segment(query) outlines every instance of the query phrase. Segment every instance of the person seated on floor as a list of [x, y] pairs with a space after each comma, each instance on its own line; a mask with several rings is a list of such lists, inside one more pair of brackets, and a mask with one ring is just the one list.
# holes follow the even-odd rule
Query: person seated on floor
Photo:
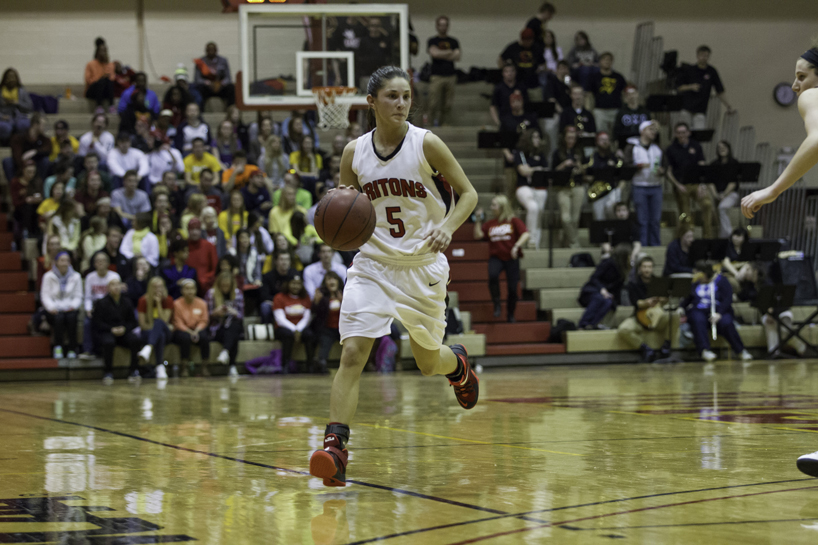
[[627, 284], [629, 299], [634, 308], [634, 315], [624, 320], [618, 327], [617, 331], [620, 338], [633, 349], [640, 349], [642, 362], [652, 362], [657, 356], [656, 352], [659, 350], [662, 357], [670, 356], [670, 342], [666, 340], [661, 349], [653, 349], [646, 343], [646, 336], [649, 331], [666, 331], [668, 323], [668, 314], [662, 307], [668, 300], [663, 297], [648, 297], [649, 287], [654, 278], [654, 262], [651, 256], [644, 256], [639, 259], [636, 266], [637, 276]]
[[185, 278], [180, 280], [181, 288], [181, 296], [174, 301], [173, 318], [173, 324], [174, 330], [172, 334], [171, 341], [179, 346], [182, 366], [182, 377], [188, 377], [195, 366], [191, 358], [191, 345], [197, 345], [200, 349], [202, 367], [205, 368], [210, 358], [210, 338], [208, 328], [210, 318], [208, 312], [207, 304], [203, 299], [196, 296], [198, 288], [195, 279]]
[[116, 346], [122, 346], [130, 351], [129, 380], [139, 380], [138, 359], [138, 352], [142, 346], [142, 342], [134, 330], [137, 326], [134, 308], [129, 298], [122, 295], [125, 285], [118, 278], [114, 278], [108, 285], [107, 294], [94, 305], [92, 320], [95, 345], [101, 347], [103, 353], [104, 369], [104, 375], [103, 382], [107, 385], [113, 383], [113, 366], [114, 350]]
[[170, 340], [171, 332], [169, 327], [174, 306], [173, 300], [167, 293], [164, 282], [161, 277], [154, 277], [149, 280], [146, 293], [139, 299], [137, 307], [138, 318], [142, 339], [145, 345], [138, 353], [140, 360], [145, 365], [149, 364], [151, 353], [155, 355], [155, 374], [158, 379], [167, 379], [166, 363], [164, 359], [164, 347]]
[[318, 360], [315, 372], [322, 374], [327, 374], [327, 361], [331, 350], [334, 344], [340, 342], [339, 324], [340, 310], [343, 297], [343, 291], [344, 283], [340, 276], [333, 271], [328, 271], [324, 276], [320, 287], [315, 293], [311, 309], [312, 319], [310, 326], [314, 332], [319, 346]]
[[120, 252], [127, 258], [131, 259], [136, 256], [141, 256], [145, 257], [152, 267], [157, 267], [159, 263], [159, 242], [157, 236], [150, 231], [151, 217], [151, 213], [138, 213], [136, 217], [134, 228], [130, 229], [125, 235], [120, 246]]
[[206, 299], [210, 318], [210, 334], [212, 339], [222, 344], [222, 349], [217, 358], [217, 362], [223, 365], [229, 364], [228, 376], [237, 376], [236, 362], [239, 346], [239, 341], [243, 333], [244, 303], [243, 293], [238, 289], [234, 275], [228, 272], [221, 272], [212, 288], [207, 293]]
[[110, 262], [108, 256], [105, 252], [98, 252], [93, 255], [93, 263], [94, 269], [86, 275], [84, 289], [85, 293], [84, 302], [85, 314], [83, 332], [83, 353], [80, 358], [91, 359], [95, 358], [91, 323], [92, 321], [94, 304], [108, 293], [108, 285], [115, 280], [121, 280], [120, 275], [109, 269]]
[[65, 357], [71, 359], [76, 358], [78, 313], [82, 304], [82, 279], [80, 274], [75, 271], [71, 265], [71, 256], [66, 250], [60, 250], [57, 255], [51, 270], [43, 276], [40, 297], [41, 302], [46, 312], [45, 316], [53, 332], [53, 358], [58, 359]]
[[695, 238], [693, 226], [690, 222], [681, 222], [676, 230], [677, 236], [667, 247], [663, 276], [690, 276], [693, 272], [693, 266], [689, 254], [690, 248]]
[[260, 297], [261, 303], [260, 310], [263, 323], [273, 323], [273, 301], [276, 295], [284, 289], [284, 286], [290, 277], [294, 276], [298, 273], [292, 266], [292, 259], [290, 253], [286, 251], [280, 251], [273, 255], [274, 267], [271, 271], [263, 275]]
[[694, 266], [692, 293], [683, 301], [681, 306], [685, 310], [697, 351], [705, 362], [709, 363], [715, 360], [717, 356], [711, 349], [711, 336], [713, 341], [716, 333], [725, 338], [733, 350], [744, 362], [753, 360], [751, 354], [745, 349], [741, 338], [735, 326], [732, 302], [733, 293], [729, 282], [721, 275], [714, 272], [712, 265], [700, 259]]
[[578, 328], [591, 330], [600, 328], [600, 324], [610, 310], [615, 310], [621, 299], [622, 288], [630, 272], [631, 264], [630, 260], [631, 246], [626, 243], [620, 243], [614, 249], [611, 256], [601, 261], [586, 284], [582, 287], [578, 301], [586, 309], [583, 314], [578, 324]]
[[172, 256], [171, 265], [161, 270], [160, 275], [165, 282], [168, 293], [174, 300], [182, 296], [182, 288], [187, 280], [197, 281], [196, 270], [185, 263], [189, 257], [189, 249], [188, 242], [180, 238], [173, 241], [170, 249]]
[[275, 296], [273, 302], [273, 312], [276, 328], [275, 337], [282, 342], [282, 364], [285, 374], [290, 367], [292, 352], [295, 343], [303, 342], [306, 353], [306, 360], [301, 372], [308, 372], [312, 371], [315, 348], [315, 333], [308, 327], [311, 317], [311, 300], [305, 289], [301, 276], [297, 275], [288, 278], [284, 289]]

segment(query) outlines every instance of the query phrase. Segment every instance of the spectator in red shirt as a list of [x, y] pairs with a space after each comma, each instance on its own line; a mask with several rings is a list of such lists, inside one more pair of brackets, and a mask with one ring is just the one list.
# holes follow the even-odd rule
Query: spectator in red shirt
[[306, 326], [310, 324], [312, 303], [305, 289], [301, 276], [295, 275], [289, 278], [284, 290], [276, 295], [273, 300], [273, 312], [276, 328], [276, 338], [282, 342], [282, 365], [285, 372], [289, 369], [289, 363], [291, 359], [293, 347], [296, 342], [303, 342], [306, 353], [305, 371], [311, 369], [315, 350], [315, 333]]
[[200, 293], [206, 293], [213, 285], [217, 270], [218, 258], [215, 247], [209, 242], [202, 238], [201, 221], [194, 217], [188, 222], [189, 254], [186, 264], [196, 270]]
[[335, 343], [340, 342], [339, 321], [341, 304], [343, 297], [343, 281], [339, 275], [333, 271], [328, 271], [324, 276], [321, 286], [315, 293], [312, 309], [313, 318], [311, 326], [316, 335], [319, 346], [319, 352], [317, 365], [312, 371], [322, 374], [327, 374], [327, 361], [329, 353]]
[[502, 271], [506, 271], [508, 291], [507, 310], [507, 321], [511, 323], [516, 321], [514, 314], [516, 305], [520, 270], [519, 259], [522, 255], [522, 249], [530, 237], [525, 225], [519, 218], [515, 217], [508, 198], [502, 194], [493, 198], [489, 211], [493, 218], [483, 224], [484, 214], [481, 208], [476, 211], [477, 219], [474, 228], [474, 235], [476, 240], [488, 240], [490, 249], [489, 268], [489, 287], [494, 307], [494, 317], [499, 318], [501, 314], [499, 276]]

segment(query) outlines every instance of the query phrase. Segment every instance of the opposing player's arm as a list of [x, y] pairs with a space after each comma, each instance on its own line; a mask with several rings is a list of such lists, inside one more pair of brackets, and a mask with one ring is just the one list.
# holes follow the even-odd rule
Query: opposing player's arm
[[357, 140], [353, 140], [345, 146], [342, 155], [340, 169], [340, 180], [341, 186], [349, 186], [354, 188], [360, 190], [357, 176], [352, 168], [353, 160], [357, 142]]
[[428, 236], [432, 238], [432, 251], [445, 251], [451, 241], [451, 236], [466, 220], [472, 213], [478, 201], [477, 193], [468, 179], [462, 168], [454, 157], [449, 149], [440, 138], [432, 133], [426, 133], [423, 144], [423, 150], [428, 162], [443, 175], [446, 180], [459, 195], [459, 200], [443, 227], [434, 231]]
[[775, 182], [766, 188], [755, 192], [742, 199], [741, 206], [743, 214], [748, 218], [752, 218], [762, 205], [775, 201], [777, 197], [801, 178], [813, 167], [818, 163], [818, 89], [811, 89], [803, 92], [799, 98], [798, 104], [799, 110], [804, 119], [807, 136], [788, 165]]

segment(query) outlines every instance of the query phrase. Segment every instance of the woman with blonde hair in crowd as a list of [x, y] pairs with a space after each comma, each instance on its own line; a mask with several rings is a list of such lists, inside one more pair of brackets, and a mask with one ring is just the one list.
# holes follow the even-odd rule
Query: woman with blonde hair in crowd
[[236, 151], [243, 148], [234, 129], [232, 121], [225, 119], [219, 125], [215, 139], [215, 149], [221, 162], [226, 165], [230, 165], [233, 161], [233, 157]]
[[71, 252], [72, 256], [76, 259], [79, 247], [81, 232], [81, 224], [78, 215], [77, 205], [73, 199], [63, 199], [60, 203], [59, 207], [54, 215], [50, 219], [47, 232], [60, 236], [61, 244], [62, 248]]
[[289, 156], [290, 166], [302, 177], [306, 176], [316, 178], [323, 167], [323, 160], [320, 154], [316, 153], [313, 137], [306, 135], [302, 138], [300, 149], [292, 152]]
[[81, 251], [81, 262], [80, 271], [84, 271], [88, 270], [91, 264], [91, 258], [97, 251], [101, 250], [105, 247], [107, 240], [107, 223], [106, 219], [98, 216], [95, 216], [90, 219], [90, 224], [89, 229], [82, 233], [80, 245]]
[[508, 292], [507, 307], [507, 322], [516, 322], [515, 315], [520, 269], [519, 259], [522, 255], [522, 249], [531, 236], [524, 223], [515, 216], [508, 198], [504, 195], [497, 195], [492, 200], [489, 211], [492, 217], [484, 223], [485, 215], [482, 209], [478, 209], [475, 213], [477, 220], [474, 225], [474, 237], [478, 240], [488, 240], [490, 254], [488, 267], [489, 271], [489, 288], [494, 306], [494, 317], [499, 318], [501, 314], [499, 275], [502, 271], [506, 270]]
[[202, 213], [207, 203], [206, 196], [200, 193], [193, 193], [188, 200], [187, 207], [182, 214], [180, 224], [180, 231], [186, 240], [188, 237], [187, 227], [191, 219], [195, 217], [201, 220]]
[[235, 366], [239, 346], [239, 342], [243, 329], [244, 307], [244, 300], [242, 292], [237, 287], [234, 275], [229, 272], [220, 272], [214, 285], [207, 293], [206, 299], [211, 320], [210, 332], [212, 339], [222, 344], [223, 348], [217, 358], [218, 363], [229, 364], [229, 375], [236, 377], [238, 373]]
[[272, 186], [272, 190], [280, 189], [285, 184], [284, 176], [289, 169], [289, 158], [282, 148], [282, 138], [278, 135], [273, 134], [268, 137], [264, 147], [264, 151], [259, 159], [259, 164], [263, 169]]
[[201, 214], [202, 230], [202, 238], [208, 241], [216, 248], [219, 259], [228, 253], [228, 246], [225, 235], [218, 223], [218, 215], [215, 208], [208, 206], [203, 209]]
[[218, 219], [219, 228], [223, 231], [226, 241], [234, 248], [235, 241], [233, 237], [239, 230], [247, 228], [248, 212], [246, 211], [244, 198], [240, 190], [234, 189], [230, 194], [228, 207], [219, 214]]
[[545, 150], [547, 145], [537, 130], [527, 130], [521, 136], [516, 149], [513, 153], [515, 166], [517, 171], [517, 183], [516, 196], [519, 203], [526, 208], [526, 223], [534, 249], [539, 247], [541, 236], [541, 216], [545, 208], [547, 197], [547, 190], [540, 188], [536, 188], [532, 186], [534, 172], [548, 169], [548, 158]]
[[168, 295], [164, 281], [161, 277], [157, 276], [150, 279], [145, 295], [140, 298], [137, 306], [138, 322], [142, 332], [142, 339], [146, 344], [139, 353], [139, 358], [148, 364], [152, 351], [155, 355], [156, 369], [156, 378], [168, 378], [164, 360], [164, 347], [171, 337], [170, 323], [174, 306], [173, 299]]

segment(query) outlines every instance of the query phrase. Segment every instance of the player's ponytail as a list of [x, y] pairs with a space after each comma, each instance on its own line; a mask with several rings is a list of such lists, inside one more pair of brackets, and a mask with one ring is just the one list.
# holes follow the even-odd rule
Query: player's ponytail
[[[378, 93], [386, 84], [390, 80], [397, 77], [402, 78], [411, 83], [408, 73], [399, 67], [393, 66], [384, 66], [375, 71], [370, 78], [367, 87], [367, 94], [376, 99]], [[370, 130], [374, 129], [376, 125], [376, 121], [374, 111], [371, 106], [367, 112], [367, 120]]]

